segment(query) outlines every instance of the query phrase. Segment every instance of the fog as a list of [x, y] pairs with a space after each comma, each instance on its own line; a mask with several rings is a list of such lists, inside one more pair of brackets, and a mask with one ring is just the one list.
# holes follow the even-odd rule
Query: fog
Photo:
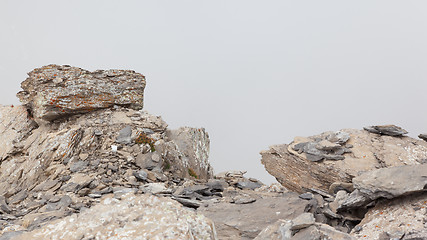
[[261, 165], [259, 152], [275, 144], [288, 143], [296, 136], [308, 136], [331, 130], [354, 128], [377, 124], [395, 124], [407, 129], [412, 137], [427, 131], [427, 113], [424, 108], [427, 83], [427, 27], [427, 1], [279, 1], [227, 0], [207, 1], [199, 0], [163, 1], [18, 1], [0, 0], [0, 83], [0, 104], [20, 104], [15, 95], [20, 89], [20, 82], [26, 79], [26, 73], [37, 67], [53, 63], [71, 65], [90, 70], [103, 69], [132, 69], [145, 75], [147, 79], [145, 94], [145, 110], [162, 117], [173, 129], [182, 126], [205, 127], [211, 138], [210, 161], [217, 173], [226, 170], [248, 170], [247, 177], [255, 177], [267, 183], [275, 181]]

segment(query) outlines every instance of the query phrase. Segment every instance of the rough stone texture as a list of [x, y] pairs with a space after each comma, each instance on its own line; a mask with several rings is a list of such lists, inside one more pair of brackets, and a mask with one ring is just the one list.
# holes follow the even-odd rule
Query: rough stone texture
[[[427, 232], [425, 231], [427, 228], [427, 193], [422, 193], [414, 194], [390, 200], [384, 200], [380, 202], [374, 207], [369, 210], [362, 221], [360, 222], [358, 226], [354, 228], [351, 234], [359, 239], [378, 239], [381, 233], [386, 232], [388, 236], [405, 235], [404, 239], [427, 239]], [[413, 236], [419, 235], [421, 238], [410, 238], [411, 234]]]
[[198, 128], [182, 127], [175, 130], [167, 130], [166, 135], [170, 141], [175, 143], [175, 145], [170, 144], [164, 146], [163, 150], [166, 161], [173, 163], [172, 165], [182, 164], [179, 168], [184, 169], [182, 177], [191, 177], [191, 171], [197, 174], [193, 177], [200, 179], [208, 179], [213, 177], [213, 170], [208, 161], [210, 146], [209, 134], [206, 132], [204, 128]]
[[267, 239], [272, 240], [288, 240], [292, 238], [292, 233], [291, 229], [292, 223], [290, 220], [285, 220], [279, 219], [279, 220], [263, 229], [254, 239], [255, 240], [263, 240]]
[[[345, 129], [338, 132], [341, 133], [347, 133], [350, 137], [345, 143], [341, 143], [342, 150], [348, 149], [352, 152], [345, 152], [341, 155], [335, 154], [332, 155], [344, 156], [344, 160], [328, 160], [323, 156], [323, 160], [316, 162], [311, 162], [312, 158], [308, 157], [304, 151], [294, 147], [299, 144], [324, 140], [334, 143], [332, 139], [328, 140], [328, 136], [334, 136], [332, 131], [306, 138], [297, 136], [291, 144], [274, 145], [268, 150], [261, 152], [262, 158], [262, 162], [268, 172], [272, 175], [284, 186], [288, 189], [302, 193], [307, 189], [314, 188], [320, 189], [327, 192], [333, 183], [351, 183], [352, 178], [373, 169], [405, 165], [415, 165], [425, 162], [427, 158], [427, 142], [407, 137], [394, 137], [370, 133], [363, 130]], [[336, 137], [335, 143], [339, 144]]]
[[[3, 142], [0, 146], [1, 167], [0, 176], [0, 196], [4, 196], [6, 204], [0, 206], [7, 215], [0, 217], [4, 219], [11, 219], [6, 223], [24, 225], [31, 229], [35, 228], [48, 221], [65, 216], [97, 202], [99, 197], [112, 192], [114, 187], [121, 186], [142, 192], [144, 184], [155, 181], [190, 178], [187, 166], [191, 167], [200, 180], [213, 174], [207, 158], [185, 158], [183, 152], [190, 151], [201, 142], [200, 138], [194, 137], [199, 130], [187, 128], [189, 132], [193, 131], [194, 135], [189, 134], [173, 140], [166, 137], [167, 124], [159, 117], [151, 115], [143, 111], [138, 111], [118, 106], [84, 114], [70, 116], [62, 121], [45, 124], [38, 126], [31, 118], [23, 106], [0, 106], [0, 138]], [[48, 199], [54, 196], [62, 196], [67, 195], [72, 198], [72, 204], [59, 211], [46, 211], [57, 207], [52, 205], [46, 208]], [[138, 155], [148, 155], [157, 154], [155, 169], [148, 170], [136, 165], [136, 159]], [[115, 143], [120, 131], [129, 126], [132, 130], [131, 143]], [[155, 152], [151, 152], [151, 146], [147, 143], [136, 144], [135, 139], [143, 132], [149, 133], [148, 137], [152, 140]], [[206, 137], [203, 149], [208, 149], [208, 135], [203, 131], [202, 135]], [[142, 170], [147, 172], [146, 178], [140, 174], [134, 175]], [[181, 139], [188, 144], [179, 147]], [[174, 151], [170, 151], [165, 146], [174, 146]], [[111, 151], [114, 144], [118, 150]], [[198, 167], [198, 163], [204, 164]], [[209, 172], [199, 172], [205, 170]]]
[[291, 231], [292, 221], [288, 220], [284, 220], [280, 219], [275, 223], [266, 227], [254, 240], [262, 240], [266, 239], [273, 240], [318, 240], [322, 239], [335, 240], [355, 240], [356, 238], [346, 233], [341, 232], [328, 225], [319, 223], [315, 223], [306, 228], [301, 229], [298, 231]]
[[376, 126], [372, 126], [364, 127], [364, 130], [368, 131], [372, 133], [380, 134], [385, 135], [398, 137], [403, 136], [403, 135], [408, 133], [406, 130], [401, 128], [401, 127], [393, 125], [380, 125]]
[[29, 118], [26, 108], [23, 106], [16, 106], [10, 105], [6, 106], [0, 105], [0, 134], [1, 138], [0, 151], [0, 161], [5, 160], [8, 156], [13, 155], [20, 152], [22, 148], [22, 144], [19, 143], [23, 141], [30, 135], [32, 130], [38, 127], [34, 121]]
[[427, 141], [427, 134], [419, 134], [418, 137], [423, 140], [426, 141]]
[[356, 189], [357, 189], [372, 200], [379, 198], [385, 198], [389, 199], [404, 195], [427, 190], [427, 164], [421, 164], [419, 165], [415, 165], [401, 166], [389, 168], [379, 169], [367, 172], [353, 179], [353, 183]]
[[[308, 205], [308, 201], [300, 199], [296, 193], [284, 193], [284, 195], [272, 197], [256, 195], [251, 196], [257, 199], [255, 202], [248, 204], [236, 204], [224, 202], [215, 203], [207, 207], [201, 206], [197, 211], [201, 213], [214, 221], [217, 231], [219, 239], [254, 239], [264, 228], [280, 219], [292, 219], [304, 212]], [[224, 193], [224, 197], [227, 197], [227, 193]]]
[[154, 239], [217, 239], [214, 226], [212, 222], [204, 216], [185, 209], [177, 203], [165, 198], [160, 198], [152, 196], [127, 194], [120, 200], [109, 197], [105, 198], [102, 202], [85, 211], [81, 212], [51, 223], [41, 228], [21, 235], [14, 239], [23, 239], [103, 239], [119, 240]]
[[99, 109], [111, 107], [115, 105], [127, 106], [136, 110], [142, 109], [143, 105], [144, 88], [146, 83], [143, 75], [130, 70], [99, 70], [92, 72], [79, 68], [66, 65], [62, 66], [54, 65], [48, 65], [34, 70], [27, 74], [30, 76], [21, 84], [23, 90], [17, 94], [22, 103], [31, 110], [34, 117], [40, 119], [51, 121], [62, 117], [79, 113], [85, 113]]
[[312, 213], [302, 213], [302, 214], [292, 220], [292, 225], [291, 230], [297, 230], [305, 228], [310, 226], [314, 224], [316, 222]]

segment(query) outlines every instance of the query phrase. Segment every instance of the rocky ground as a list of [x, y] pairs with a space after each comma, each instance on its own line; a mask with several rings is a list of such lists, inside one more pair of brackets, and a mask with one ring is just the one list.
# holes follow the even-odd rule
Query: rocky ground
[[[18, 94], [23, 106], [0, 106], [0, 221], [0, 239], [273, 239], [427, 239], [427, 142], [407, 137], [404, 129], [393, 125], [369, 126], [362, 130], [346, 129], [335, 132], [327, 132], [311, 137], [297, 137], [289, 144], [276, 145], [261, 153], [263, 166], [281, 183], [267, 186], [256, 179], [244, 177], [245, 171], [230, 171], [214, 175], [209, 162], [209, 136], [205, 129], [186, 127], [171, 130], [161, 117], [152, 115], [142, 110], [145, 84], [145, 76], [132, 71], [114, 70], [90, 72], [82, 69], [68, 66], [49, 65], [32, 71], [22, 85], [23, 90]], [[421, 139], [427, 139], [425, 134], [420, 134]]]

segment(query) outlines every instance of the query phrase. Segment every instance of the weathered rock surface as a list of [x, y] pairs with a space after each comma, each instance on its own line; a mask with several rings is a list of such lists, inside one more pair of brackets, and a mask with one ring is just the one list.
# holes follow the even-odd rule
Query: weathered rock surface
[[0, 105], [0, 135], [2, 140], [0, 146], [0, 161], [4, 160], [8, 157], [17, 154], [21, 151], [23, 146], [19, 143], [26, 140], [28, 138], [32, 131], [39, 126], [32, 120], [31, 120], [25, 107], [23, 106], [6, 106]]
[[353, 240], [357, 239], [348, 234], [339, 231], [325, 224], [320, 223], [316, 223], [308, 224], [308, 226], [294, 231], [291, 228], [295, 226], [292, 220], [284, 220], [280, 219], [280, 220], [264, 229], [254, 240], [262, 240], [266, 239], [273, 240], [321, 240], [325, 239], [338, 240]]
[[[166, 195], [170, 196], [176, 187], [189, 179], [206, 181], [212, 177], [212, 169], [208, 161], [209, 147], [209, 136], [203, 128], [181, 128], [177, 130], [169, 130], [162, 118], [137, 109], [142, 108], [142, 95], [145, 82], [143, 76], [132, 71], [98, 71], [91, 73], [81, 69], [64, 66], [51, 65], [34, 70], [23, 84], [24, 90], [19, 95], [27, 106], [0, 106], [0, 138], [3, 142], [0, 146], [0, 229], [4, 232], [39, 228], [48, 222], [71, 214], [96, 204], [103, 195], [113, 193], [116, 198], [128, 193]], [[101, 103], [92, 102], [82, 107], [75, 102], [72, 94], [83, 94], [80, 100], [97, 96], [98, 90], [93, 88], [94, 84], [101, 84], [99, 90], [112, 97], [113, 101], [98, 99]], [[46, 106], [46, 98], [60, 95], [66, 110], [58, 112], [56, 108]], [[27, 109], [34, 113], [34, 119]], [[13, 230], [11, 226], [21, 226]], [[39, 121], [39, 118], [52, 121]], [[163, 184], [162, 190], [158, 185]], [[89, 105], [95, 108], [88, 109]]]
[[214, 221], [217, 231], [219, 239], [254, 239], [264, 228], [280, 219], [292, 219], [300, 215], [309, 206], [309, 201], [298, 198], [298, 194], [292, 193], [274, 194], [270, 196], [245, 192], [257, 201], [247, 204], [236, 204], [227, 202], [226, 198], [232, 198], [237, 195], [242, 195], [235, 190], [223, 193], [225, 200], [217, 203], [213, 203], [208, 206], [201, 206], [197, 211], [206, 216]]
[[375, 126], [372, 126], [364, 127], [364, 131], [365, 130], [369, 132], [383, 135], [394, 136], [398, 137], [408, 133], [406, 130], [401, 128], [401, 127], [394, 125], [379, 125]]
[[[182, 127], [178, 129], [166, 131], [166, 136], [170, 141], [175, 143], [176, 146], [166, 145], [165, 148], [165, 160], [177, 164], [182, 163], [181, 169], [187, 169], [188, 174], [196, 173], [195, 178], [208, 179], [213, 177], [213, 170], [208, 161], [210, 146], [209, 134], [206, 132], [204, 128], [198, 128]], [[168, 155], [170, 151], [172, 153], [178, 150], [180, 153], [178, 159], [172, 154]]]
[[353, 179], [353, 184], [356, 189], [358, 189], [372, 200], [379, 198], [385, 198], [389, 199], [404, 195], [427, 190], [427, 164], [420, 164], [418, 165], [410, 165], [379, 169], [367, 172]]
[[359, 239], [379, 239], [380, 235], [387, 236], [389, 237], [383, 239], [427, 239], [427, 193], [421, 193], [413, 194], [390, 200], [382, 200], [373, 208], [369, 209], [362, 221], [353, 230], [351, 234]]
[[[24, 90], [18, 94], [25, 106], [0, 106], [0, 187], [0, 239], [16, 238], [27, 239], [158, 239], [162, 238], [185, 239], [216, 239], [214, 222], [220, 239], [355, 239], [349, 233], [361, 239], [424, 239], [426, 230], [427, 142], [403, 136], [406, 130], [393, 125], [367, 127], [363, 130], [346, 129], [336, 132], [327, 132], [311, 137], [296, 137], [291, 144], [277, 145], [262, 153], [264, 167], [282, 184], [266, 186], [256, 179], [244, 177], [245, 171], [230, 171], [213, 175], [209, 160], [209, 136], [203, 128], [182, 127], [171, 131], [162, 119], [141, 110], [145, 80], [143, 76], [132, 71], [113, 70], [92, 72], [68, 66], [49, 65], [30, 72], [27, 80], [22, 83]], [[211, 217], [212, 221], [199, 214]]]
[[373, 201], [380, 198], [392, 199], [405, 195], [426, 191], [427, 187], [427, 164], [421, 164], [419, 165], [414, 165], [402, 166], [380, 169], [367, 172], [353, 179], [353, 183], [356, 190], [346, 197], [338, 207], [339, 210], [357, 208], [367, 205]]
[[99, 70], [92, 72], [79, 68], [66, 65], [62, 66], [56, 65], [50, 65], [35, 69], [28, 74], [29, 76], [21, 85], [23, 91], [19, 92], [17, 95], [23, 104], [30, 109], [34, 117], [49, 121], [73, 114], [90, 112], [99, 109], [111, 107], [114, 105], [127, 106], [133, 109], [138, 110], [142, 109], [145, 84], [145, 77], [141, 74], [128, 70]]
[[427, 141], [427, 134], [419, 134], [418, 137], [423, 140]]
[[204, 216], [183, 208], [180, 204], [166, 198], [160, 198], [153, 196], [127, 194], [120, 200], [107, 196], [98, 204], [89, 209], [53, 222], [39, 229], [20, 235], [13, 239], [44, 239], [116, 239], [118, 240], [133, 239], [217, 239], [214, 224]]
[[328, 132], [318, 135], [310, 137], [296, 137], [291, 144], [274, 145], [268, 150], [261, 152], [262, 158], [262, 162], [268, 172], [272, 175], [284, 186], [288, 189], [302, 193], [311, 188], [320, 189], [324, 191], [329, 191], [336, 192], [336, 189], [329, 189], [331, 185], [336, 186], [351, 182], [354, 177], [358, 176], [364, 172], [379, 168], [406, 165], [417, 165], [425, 162], [427, 158], [427, 142], [407, 137], [395, 137], [384, 135], [374, 134], [363, 130], [345, 129], [338, 132]]

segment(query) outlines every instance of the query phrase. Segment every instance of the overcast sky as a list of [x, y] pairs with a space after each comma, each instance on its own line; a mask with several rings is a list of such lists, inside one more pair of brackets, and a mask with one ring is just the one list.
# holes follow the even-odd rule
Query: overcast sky
[[173, 129], [182, 126], [205, 127], [211, 136], [211, 163], [217, 173], [226, 170], [248, 170], [247, 177], [255, 177], [267, 183], [275, 181], [261, 166], [259, 152], [274, 144], [288, 143], [296, 136], [308, 136], [331, 130], [346, 128], [361, 128], [367, 125], [391, 123], [402, 126], [414, 136], [427, 131], [426, 91], [427, 83], [427, 1], [363, 0], [353, 1], [217, 0], [93, 1], [32, 1], [0, 0], [0, 104], [19, 104], [15, 95], [20, 89], [20, 83], [32, 69], [49, 64], [67, 64], [90, 70], [103, 69], [131, 69], [146, 75], [145, 109], [151, 113], [162, 116]]

